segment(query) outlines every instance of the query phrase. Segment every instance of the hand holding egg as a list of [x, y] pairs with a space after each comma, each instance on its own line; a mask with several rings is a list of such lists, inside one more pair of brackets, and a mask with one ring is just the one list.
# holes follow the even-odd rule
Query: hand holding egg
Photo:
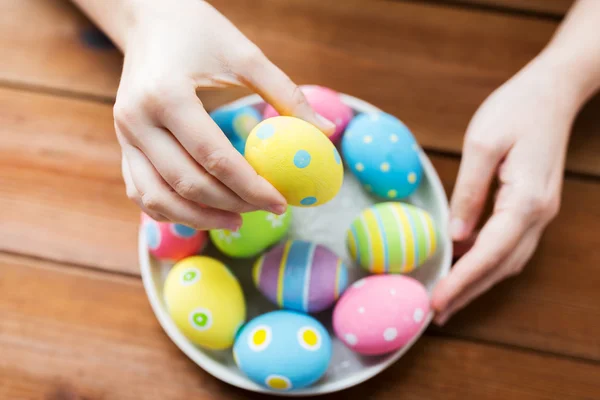
[[[214, 229], [208, 233], [217, 250], [229, 257], [246, 260], [248, 270], [240, 270], [241, 281], [247, 286], [251, 275], [255, 288], [244, 286], [244, 294], [238, 281], [224, 264], [209, 257], [189, 257], [175, 264], [164, 283], [164, 300], [174, 323], [190, 342], [204, 349], [223, 350], [223, 365], [231, 369], [230, 356], [236, 362], [235, 380], [241, 373], [264, 390], [276, 393], [305, 389], [316, 384], [315, 393], [325, 389], [338, 376], [364, 372], [359, 368], [381, 362], [364, 357], [386, 355], [407, 347], [422, 331], [431, 318], [428, 291], [420, 281], [404, 275], [420, 268], [413, 276], [423, 280], [442, 241], [434, 219], [440, 213], [429, 214], [431, 203], [423, 199], [423, 191], [418, 191], [423, 177], [422, 153], [410, 131], [396, 117], [380, 112], [362, 113], [352, 119], [353, 111], [341, 102], [342, 97], [326, 88], [310, 86], [302, 90], [321, 115], [335, 119], [323, 105], [328, 102], [336, 105], [338, 131], [330, 138], [311, 124], [295, 117], [279, 116], [268, 104], [264, 111], [265, 121], [256, 121], [260, 105], [232, 107], [217, 110], [211, 114], [257, 174], [273, 185], [287, 201], [289, 208], [281, 216], [262, 210], [242, 213], [243, 224], [239, 230]], [[353, 213], [345, 218], [339, 249], [334, 243], [330, 250], [316, 231], [322, 228], [331, 234], [325, 213], [337, 212], [335, 203], [321, 209], [297, 210], [293, 208], [315, 207], [328, 203], [338, 194], [344, 180], [344, 163], [356, 179], [354, 192], [345, 201], [363, 195], [354, 206], [344, 208]], [[351, 263], [370, 276], [352, 283]], [[323, 218], [310, 233], [295, 228], [296, 224], [311, 224], [314, 218]], [[333, 143], [340, 138], [344, 162]], [[246, 295], [250, 321], [244, 324], [246, 317]], [[309, 314], [332, 321], [319, 322]], [[261, 301], [254, 296], [264, 296], [269, 302]], [[373, 205], [375, 198], [386, 200]], [[343, 254], [344, 238], [348, 254]]]

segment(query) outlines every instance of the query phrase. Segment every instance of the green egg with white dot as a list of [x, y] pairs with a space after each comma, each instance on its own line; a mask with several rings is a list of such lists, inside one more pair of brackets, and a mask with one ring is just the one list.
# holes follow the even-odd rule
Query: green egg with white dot
[[206, 349], [219, 350], [230, 348], [233, 344], [238, 331], [245, 321], [246, 315], [246, 306], [242, 289], [237, 279], [223, 263], [213, 258], [204, 256], [193, 256], [184, 259], [175, 264], [169, 272], [164, 284], [163, 293], [165, 302], [169, 315], [182, 334], [194, 344]]
[[408, 128], [398, 119], [388, 114], [381, 112], [360, 114], [353, 119], [348, 126], [342, 140], [342, 152], [345, 162], [366, 190], [381, 199], [394, 200], [404, 199], [412, 195], [419, 186], [423, 176], [423, 168], [420, 156], [420, 149], [414, 137]]
[[241, 227], [237, 232], [222, 229], [210, 230], [210, 237], [213, 243], [221, 252], [230, 257], [235, 258], [250, 258], [258, 255], [271, 246], [283, 239], [289, 230], [292, 218], [289, 206], [285, 213], [280, 215], [260, 210], [242, 214], [242, 218], [243, 222]]

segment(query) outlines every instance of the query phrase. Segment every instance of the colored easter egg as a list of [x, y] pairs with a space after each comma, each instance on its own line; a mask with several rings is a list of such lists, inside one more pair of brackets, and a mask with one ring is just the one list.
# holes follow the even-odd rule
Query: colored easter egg
[[291, 208], [288, 208], [284, 214], [280, 215], [260, 210], [242, 214], [242, 227], [236, 232], [220, 229], [210, 231], [210, 236], [213, 243], [219, 250], [230, 257], [239, 258], [246, 258], [253, 257], [259, 254], [269, 247], [278, 242], [286, 235], [289, 229], [291, 221]]
[[368, 355], [381, 355], [395, 351], [405, 346], [421, 331], [430, 311], [428, 293], [420, 282], [410, 277], [398, 275], [372, 275], [356, 282], [347, 289], [335, 306], [333, 316], [333, 326], [336, 336], [349, 348], [361, 354]]
[[419, 147], [412, 134], [406, 126], [396, 118], [386, 113], [360, 114], [352, 120], [348, 126], [342, 140], [342, 152], [344, 159], [358, 179], [364, 186], [366, 190], [381, 198], [388, 199], [402, 199], [408, 197], [418, 188], [423, 176], [423, 168], [421, 163]]
[[332, 352], [332, 344], [330, 336], [322, 324], [310, 316], [292, 311], [280, 310], [258, 316], [243, 327], [235, 343], [233, 351], [235, 361], [242, 372], [255, 382], [274, 391], [288, 391], [309, 386], [319, 380], [325, 373], [330, 363]]
[[193, 256], [184, 259], [175, 264], [169, 272], [164, 284], [164, 299], [169, 313], [174, 323], [179, 329], [192, 343], [207, 349], [220, 350], [229, 348], [233, 345], [236, 334], [246, 319], [246, 307], [242, 289], [237, 279], [224, 264], [213, 258], [202, 256]]
[[422, 265], [435, 253], [437, 245], [437, 234], [435, 224], [428, 212], [413, 205], [397, 202], [386, 202], [377, 204], [364, 210], [352, 223], [347, 232], [346, 242], [351, 256], [361, 267], [373, 273], [407, 273]]
[[[315, 111], [322, 116], [335, 124], [336, 128], [334, 133], [330, 136], [330, 140], [334, 143], [338, 142], [347, 126], [353, 116], [353, 111], [349, 106], [342, 102], [340, 95], [335, 91], [325, 87], [314, 85], [305, 85], [300, 87], [308, 102]], [[267, 105], [263, 113], [265, 119], [274, 117], [280, 115], [271, 105]]]
[[229, 106], [217, 109], [210, 113], [211, 117], [227, 137], [235, 148], [242, 154], [244, 154], [246, 140], [251, 131], [262, 119], [261, 114], [254, 108], [250, 106], [239, 107]]
[[143, 212], [142, 214], [142, 224], [148, 249], [151, 254], [158, 259], [168, 261], [178, 261], [189, 256], [201, 253], [208, 240], [206, 231], [198, 231], [184, 225], [166, 222], [159, 222], [154, 220]]
[[307, 207], [325, 204], [337, 194], [341, 187], [343, 179], [343, 168], [340, 156], [337, 150], [326, 136], [314, 126], [302, 120], [292, 117], [278, 116], [261, 122], [253, 129], [248, 138], [246, 145], [245, 157], [255, 170], [278, 190], [291, 206]]
[[348, 279], [348, 271], [341, 259], [334, 253], [324, 246], [305, 241], [295, 240], [290, 240], [275, 247], [258, 259], [253, 267], [253, 277], [255, 285], [269, 300], [283, 308], [304, 312], [314, 313], [322, 311], [332, 306], [346, 288]]

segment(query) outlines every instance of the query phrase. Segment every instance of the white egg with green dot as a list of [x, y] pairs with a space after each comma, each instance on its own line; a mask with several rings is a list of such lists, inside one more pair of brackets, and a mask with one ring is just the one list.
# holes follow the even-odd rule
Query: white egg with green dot
[[355, 117], [348, 126], [342, 141], [342, 151], [344, 158], [355, 175], [368, 192], [385, 199], [403, 199], [411, 195], [419, 186], [423, 173], [418, 146], [413, 136], [406, 126], [396, 118], [388, 114], [382, 113], [374, 114], [361, 114]]

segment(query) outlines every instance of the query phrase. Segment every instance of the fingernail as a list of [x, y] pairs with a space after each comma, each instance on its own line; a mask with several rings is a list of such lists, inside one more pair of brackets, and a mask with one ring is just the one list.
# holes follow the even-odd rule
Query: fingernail
[[465, 234], [466, 225], [464, 221], [460, 219], [456, 218], [451, 219], [450, 228], [450, 233], [452, 237], [452, 239], [457, 241], [462, 240]]
[[231, 221], [227, 223], [225, 228], [230, 231], [232, 232], [236, 232], [241, 228], [242, 222], [240, 221]]
[[269, 207], [268, 206], [268, 211], [269, 211], [275, 214], [280, 215], [286, 212], [286, 207], [282, 205], [278, 204], [277, 205], [273, 205]]
[[335, 124], [326, 118], [319, 114], [316, 114], [317, 118], [322, 126], [324, 128], [331, 131], [335, 130], [336, 128]]
[[441, 327], [442, 326], [447, 322], [449, 315], [445, 314], [447, 315], [441, 315], [435, 318], [434, 321], [436, 324], [437, 325]]

